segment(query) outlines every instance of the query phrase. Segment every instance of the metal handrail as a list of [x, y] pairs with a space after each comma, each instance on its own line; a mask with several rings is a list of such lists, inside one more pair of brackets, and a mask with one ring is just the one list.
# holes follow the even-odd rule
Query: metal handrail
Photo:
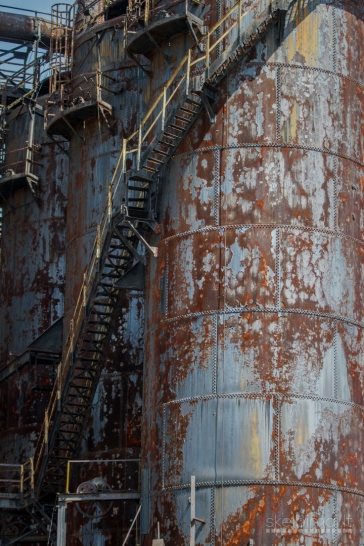
[[[7, 478], [0, 477], [0, 487], [7, 487], [11, 489], [16, 489], [16, 492], [12, 493], [21, 500], [23, 500], [25, 495], [30, 495], [32, 499], [34, 496], [34, 461], [32, 457], [23, 464], [10, 464], [0, 463], [0, 476], [9, 473], [17, 473], [18, 477], [14, 478], [13, 477]], [[7, 495], [6, 493], [0, 491], [0, 499], [2, 494]], [[29, 487], [26, 486], [29, 481]]]
[[[248, 16], [261, 0], [257, 0], [244, 12], [242, 11], [243, 5], [243, 0], [238, 0], [210, 30], [196, 43], [192, 46], [174, 71], [169, 79], [164, 86], [163, 90], [156, 99], [143, 118], [138, 129], [128, 137], [122, 151], [124, 156], [122, 160], [124, 173], [126, 170], [126, 156], [130, 154], [137, 153], [137, 170], [140, 166], [141, 151], [143, 145], [151, 131], [156, 125], [160, 118], [162, 118], [162, 131], [164, 128], [164, 124], [167, 108], [184, 81], [186, 81], [186, 95], [188, 95], [194, 68], [198, 63], [201, 70], [205, 70], [209, 68], [212, 54], [220, 43], [232, 33], [237, 25], [241, 28], [243, 19]], [[221, 28], [229, 18], [236, 14], [236, 18], [223, 33], [214, 40], [214, 36]], [[138, 144], [128, 148], [129, 143], [138, 135]], [[204, 55], [200, 53], [201, 49], [205, 51]], [[152, 120], [148, 126], [149, 120]]]

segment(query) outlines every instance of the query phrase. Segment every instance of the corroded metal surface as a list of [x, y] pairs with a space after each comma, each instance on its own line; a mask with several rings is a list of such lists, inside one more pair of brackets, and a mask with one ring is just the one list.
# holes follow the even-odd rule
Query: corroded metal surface
[[[36, 114], [35, 141], [38, 153], [32, 156], [38, 164], [33, 166], [32, 170], [39, 179], [39, 186], [35, 197], [29, 186], [5, 196], [2, 203], [3, 218], [1, 289], [1, 311], [2, 315], [0, 341], [3, 365], [10, 358], [21, 354], [25, 348], [63, 315], [64, 276], [65, 272], [64, 253], [65, 228], [64, 223], [67, 187], [68, 161], [66, 154], [60, 152], [56, 145], [43, 135], [43, 117]], [[9, 131], [8, 135], [9, 153], [6, 158], [4, 170], [11, 169], [17, 174], [24, 173], [25, 167], [25, 151], [27, 143], [29, 117], [26, 106], [18, 108], [9, 121]], [[16, 143], [17, 149], [12, 145]]]
[[14, 43], [18, 42], [27, 41], [31, 42], [37, 39], [39, 26], [41, 36], [40, 47], [48, 47], [50, 42], [51, 32], [51, 26], [50, 21], [38, 17], [5, 12], [1, 11], [0, 14], [0, 37], [8, 40]]
[[196, 515], [207, 523], [196, 525], [196, 543], [225, 544], [288, 544], [331, 545], [361, 543], [364, 493], [361, 454], [363, 427], [363, 351], [362, 272], [363, 257], [361, 189], [364, 165], [360, 125], [363, 108], [363, 90], [360, 47], [364, 30], [361, 13], [355, 3], [293, 3], [287, 15], [283, 42], [278, 47], [276, 27], [220, 85], [216, 124], [210, 125], [206, 114], [199, 118], [170, 163], [164, 176], [161, 215], [163, 229], [158, 263], [150, 263], [146, 313], [147, 323], [143, 467], [150, 469], [151, 505], [150, 532], [143, 542], [150, 545], [160, 520], [161, 534], [167, 543], [186, 544], [190, 534], [190, 475], [196, 475]]
[[[60, 152], [56, 145], [44, 136], [42, 110], [38, 109], [35, 122], [36, 164], [32, 165], [32, 172], [40, 178], [35, 197], [29, 186], [7, 194], [2, 202], [3, 212], [3, 221], [1, 247], [1, 308], [0, 335], [1, 365], [5, 364], [24, 352], [26, 348], [63, 315], [65, 262], [65, 228], [64, 221], [67, 191], [68, 159], [66, 154]], [[43, 419], [55, 370], [47, 359], [36, 363], [35, 356], [29, 356], [23, 365], [13, 374], [1, 383], [1, 462], [14, 463], [23, 463], [32, 456]], [[24, 173], [29, 125], [29, 115], [26, 106], [21, 106], [8, 119], [9, 131], [7, 137], [8, 153], [5, 160], [4, 170], [11, 169], [17, 174]], [[46, 97], [41, 97], [39, 101], [42, 106]]]

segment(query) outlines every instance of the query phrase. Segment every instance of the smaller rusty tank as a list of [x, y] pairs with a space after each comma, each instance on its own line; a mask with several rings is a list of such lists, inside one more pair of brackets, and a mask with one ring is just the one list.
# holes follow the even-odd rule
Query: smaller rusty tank
[[[50, 390], [56, 374], [56, 367], [62, 348], [62, 320], [64, 309], [65, 243], [65, 220], [67, 196], [68, 157], [44, 132], [43, 106], [47, 97], [43, 95], [38, 98], [36, 106], [25, 104], [19, 106], [10, 112], [7, 118], [6, 147], [5, 161], [1, 168], [0, 188], [2, 213], [0, 309], [0, 336], [1, 358], [0, 380], [1, 398], [1, 438], [0, 460], [8, 462], [22, 462], [32, 455], [38, 435], [37, 431], [43, 420]], [[32, 115], [35, 121], [32, 130]]]

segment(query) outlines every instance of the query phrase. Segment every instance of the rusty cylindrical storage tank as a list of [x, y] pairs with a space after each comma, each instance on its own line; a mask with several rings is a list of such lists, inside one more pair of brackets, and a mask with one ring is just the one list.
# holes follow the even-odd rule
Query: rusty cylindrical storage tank
[[[75, 106], [96, 99], [96, 70], [103, 72], [103, 85], [115, 92], [102, 89], [100, 99], [112, 107], [112, 111], [91, 110], [84, 123], [74, 126], [84, 142], [75, 134], [70, 135], [70, 172], [66, 243], [67, 249], [65, 315], [65, 340], [68, 333], [73, 310], [81, 288], [103, 210], [107, 201], [107, 187], [112, 177], [122, 145], [122, 139], [136, 124], [140, 97], [146, 78], [142, 70], [130, 59], [123, 59], [124, 25], [123, 9], [115, 2], [113, 14], [119, 15], [104, 21], [100, 0], [84, 18], [81, 10], [77, 18], [72, 75], [72, 101]], [[72, 465], [71, 490], [75, 491], [80, 483], [101, 475], [113, 489], [138, 489], [138, 461], [140, 450], [140, 426], [142, 395], [144, 301], [143, 292], [130, 290], [121, 292], [116, 321], [111, 338], [105, 348], [106, 356], [89, 418], [86, 424], [79, 457], [83, 460], [134, 459], [129, 463], [90, 463]], [[136, 510], [136, 502], [116, 502], [108, 514], [97, 520], [82, 516], [75, 505], [69, 507], [67, 513], [67, 544], [73, 545], [84, 544], [108, 546], [121, 543], [127, 532]], [[90, 16], [100, 14], [95, 23], [89, 24]]]
[[[36, 109], [31, 172], [40, 179], [34, 193], [24, 179], [21, 187], [14, 189], [7, 185], [1, 188], [2, 194], [3, 221], [1, 247], [0, 330], [1, 364], [4, 371], [8, 362], [25, 352], [30, 345], [63, 316], [64, 303], [65, 247], [65, 214], [67, 190], [68, 158], [44, 133], [43, 107], [47, 96], [38, 97]], [[47, 379], [43, 386], [29, 353], [21, 368], [1, 382], [1, 462], [23, 462], [32, 456], [37, 438], [35, 427], [43, 421], [50, 385]], [[7, 177], [12, 170], [14, 185], [19, 183], [17, 176], [25, 173], [26, 149], [28, 145], [30, 116], [27, 105], [22, 105], [10, 113], [7, 119], [8, 130], [7, 134], [5, 163], [2, 167], [2, 176]], [[58, 347], [51, 346], [43, 347], [48, 351], [60, 352], [62, 340], [58, 339]], [[50, 382], [53, 374], [41, 364], [43, 380], [49, 371]]]
[[[164, 179], [161, 212], [163, 228], [158, 264], [151, 262], [146, 305], [147, 318], [143, 466], [150, 471], [150, 531], [143, 543], [151, 546], [159, 520], [165, 544], [188, 544], [190, 532], [190, 475], [196, 476], [196, 516], [207, 523], [196, 522], [196, 544], [245, 545], [252, 539], [254, 545], [327, 545], [360, 544], [363, 540], [363, 326], [363, 197], [364, 156], [362, 135], [364, 73], [362, 59], [364, 31], [363, 8], [359, 2], [334, 0], [325, 2], [304, 0], [290, 5], [280, 46], [275, 26], [220, 84], [214, 126], [203, 112], [171, 160]], [[161, 55], [156, 52], [153, 62], [156, 66]]]

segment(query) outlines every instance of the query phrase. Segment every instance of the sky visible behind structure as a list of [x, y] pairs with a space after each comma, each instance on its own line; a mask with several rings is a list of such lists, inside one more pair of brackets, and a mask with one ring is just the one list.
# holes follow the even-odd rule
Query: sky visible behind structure
[[[18, 8], [25, 9], [33, 11], [41, 11], [50, 14], [51, 10], [51, 6], [57, 2], [57, 0], [0, 0], [0, 4], [3, 5], [8, 6], [12, 8]], [[72, 4], [74, 0], [67, 1], [65, 2]], [[26, 14], [26, 12], [23, 13]]]

